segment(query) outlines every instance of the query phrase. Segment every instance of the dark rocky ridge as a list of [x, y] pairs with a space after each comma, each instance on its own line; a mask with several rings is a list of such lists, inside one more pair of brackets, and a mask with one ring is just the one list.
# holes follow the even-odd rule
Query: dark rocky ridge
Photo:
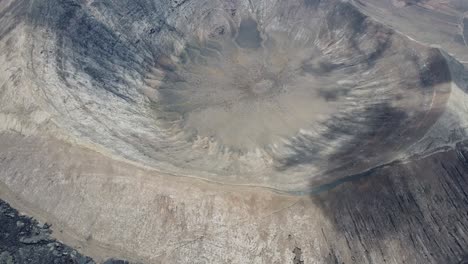
[[[69, 246], [65, 245], [51, 237], [52, 231], [51, 227], [47, 224], [40, 224], [35, 220], [27, 216], [21, 215], [5, 201], [0, 200], [0, 264], [96, 264], [90, 257], [84, 256]], [[129, 262], [121, 260], [109, 259], [103, 264], [130, 264]]]

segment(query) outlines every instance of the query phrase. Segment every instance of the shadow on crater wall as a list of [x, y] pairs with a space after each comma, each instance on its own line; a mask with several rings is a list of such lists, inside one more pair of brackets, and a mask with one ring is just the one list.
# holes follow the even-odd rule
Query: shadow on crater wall
[[[468, 142], [457, 144], [456, 150], [442, 152], [417, 160], [405, 164], [398, 162], [349, 178], [334, 188], [311, 196], [312, 201], [319, 207], [341, 237], [329, 243], [330, 248], [329, 263], [349, 263], [342, 257], [344, 252], [351, 254], [355, 263], [459, 263], [468, 253], [468, 213]], [[400, 253], [399, 248], [405, 251]]]
[[[328, 263], [350, 263], [346, 256], [352, 255], [351, 263], [467, 263], [468, 250], [468, 140], [456, 144], [454, 149], [447, 148], [441, 149], [426, 157], [415, 157], [406, 162], [396, 161], [340, 180], [324, 186], [324, 191], [310, 196], [314, 204], [318, 206], [339, 235], [337, 240], [329, 240], [329, 249]], [[453, 80], [461, 89], [465, 90], [466, 69], [460, 64], [449, 57], [445, 60], [438, 56], [432, 58], [420, 74], [422, 85], [444, 84]], [[352, 149], [346, 149], [346, 152], [352, 153]]]

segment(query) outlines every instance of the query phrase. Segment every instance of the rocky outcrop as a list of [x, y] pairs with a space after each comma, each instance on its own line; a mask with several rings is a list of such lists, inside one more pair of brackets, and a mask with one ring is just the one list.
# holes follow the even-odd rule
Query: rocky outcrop
[[49, 225], [45, 224], [40, 224], [33, 219], [23, 215], [19, 215], [17, 211], [9, 206], [10, 205], [0, 199], [0, 263], [5, 264], [39, 263], [48, 264], [60, 264], [65, 263], [88, 264], [96, 263], [90, 258], [82, 255], [75, 250], [57, 241], [51, 237], [51, 230]]
[[[41, 224], [32, 218], [21, 214], [4, 201], [0, 199], [0, 264], [96, 264], [90, 257], [84, 256], [72, 248], [58, 241], [51, 236], [52, 233], [51, 226], [47, 224]], [[132, 264], [127, 261], [113, 259], [109, 259], [103, 264]]]

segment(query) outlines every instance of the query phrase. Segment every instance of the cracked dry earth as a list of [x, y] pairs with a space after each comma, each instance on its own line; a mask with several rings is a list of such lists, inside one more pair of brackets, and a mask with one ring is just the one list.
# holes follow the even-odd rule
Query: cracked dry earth
[[467, 2], [463, 0], [300, 0], [282, 1], [142, 0], [124, 1], [102, 0], [1, 0], [0, 13], [0, 263], [294, 263], [468, 263], [468, 143]]

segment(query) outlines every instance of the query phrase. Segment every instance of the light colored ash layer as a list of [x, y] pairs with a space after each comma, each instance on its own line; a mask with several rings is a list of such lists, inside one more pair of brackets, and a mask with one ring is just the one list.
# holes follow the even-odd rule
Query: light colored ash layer
[[310, 184], [316, 185], [390, 162], [405, 154], [406, 148], [421, 138], [443, 111], [450, 92], [451, 76], [445, 59], [439, 50], [420, 45], [365, 17], [349, 4], [336, 1], [281, 1], [271, 2], [229, 1], [187, 1], [183, 2], [143, 1], [131, 2], [95, 1], [14, 1], [9, 6], [22, 5], [16, 12], [24, 12], [22, 21], [25, 29], [24, 55], [27, 65], [24, 69], [31, 96], [49, 116], [51, 121], [68, 137], [118, 158], [129, 160], [165, 173], [201, 178], [222, 183], [263, 186], [283, 191], [308, 191]]

